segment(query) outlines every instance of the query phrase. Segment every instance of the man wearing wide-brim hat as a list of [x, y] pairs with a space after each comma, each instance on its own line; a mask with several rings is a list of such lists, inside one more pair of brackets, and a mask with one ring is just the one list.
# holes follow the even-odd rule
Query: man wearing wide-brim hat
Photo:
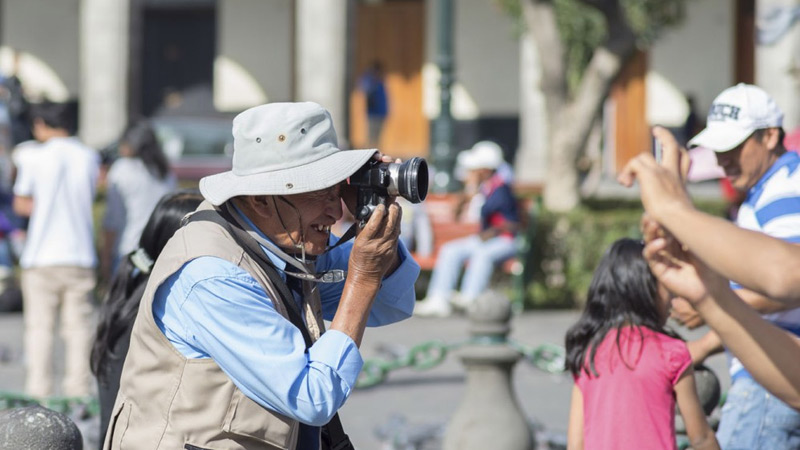
[[[156, 262], [136, 320], [105, 447], [148, 449], [295, 449], [348, 448], [336, 414], [351, 392], [363, 363], [358, 350], [365, 327], [388, 324], [410, 317], [414, 304], [414, 283], [420, 269], [398, 239], [402, 210], [392, 201], [377, 207], [353, 241], [338, 245], [329, 228], [342, 217], [342, 199], [353, 210], [355, 192], [346, 179], [372, 158], [392, 161], [375, 150], [340, 150], [329, 113], [315, 103], [275, 103], [255, 107], [238, 115], [233, 122], [234, 147], [233, 170], [201, 179], [200, 189], [207, 202], [186, 219], [187, 224], [173, 236]], [[323, 319], [331, 320], [330, 328], [325, 334]]]

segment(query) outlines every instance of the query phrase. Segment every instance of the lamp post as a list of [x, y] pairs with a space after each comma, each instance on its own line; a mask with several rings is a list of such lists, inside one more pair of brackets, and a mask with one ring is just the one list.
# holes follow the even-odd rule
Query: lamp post
[[453, 118], [450, 110], [451, 100], [451, 89], [453, 82], [454, 61], [453, 52], [453, 0], [437, 0], [438, 38], [438, 46], [437, 63], [440, 74], [440, 114], [432, 123], [432, 140], [431, 144], [433, 161], [436, 172], [433, 181], [433, 191], [438, 192], [452, 192], [457, 190], [459, 186], [453, 175], [456, 157], [455, 150], [453, 146]]

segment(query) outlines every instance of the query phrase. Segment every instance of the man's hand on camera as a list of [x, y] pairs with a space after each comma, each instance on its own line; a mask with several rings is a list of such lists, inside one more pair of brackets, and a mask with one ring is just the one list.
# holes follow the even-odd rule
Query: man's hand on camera
[[[353, 217], [357, 217], [357, 212], [356, 210], [357, 206], [358, 188], [349, 184], [346, 182], [342, 184], [341, 197], [344, 204]], [[394, 160], [391, 156], [385, 155], [380, 152], [376, 152], [372, 158], [385, 163], [400, 163], [403, 161], [398, 158]], [[394, 202], [396, 197], [389, 197], [389, 202], [387, 206]]]
[[381, 280], [385, 274], [390, 273], [399, 265], [399, 257], [397, 253], [400, 224], [402, 217], [402, 209], [393, 201], [388, 205], [378, 205], [373, 212], [364, 228], [360, 230], [354, 242], [349, 261], [349, 272], [358, 276], [364, 276], [373, 280]]

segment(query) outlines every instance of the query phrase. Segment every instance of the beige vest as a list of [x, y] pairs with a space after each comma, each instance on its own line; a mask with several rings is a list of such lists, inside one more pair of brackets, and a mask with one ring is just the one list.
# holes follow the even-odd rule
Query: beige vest
[[[190, 223], [179, 230], [168, 243], [157, 260], [144, 293], [135, 323], [118, 393], [103, 449], [166, 449], [173, 450], [196, 447], [203, 449], [295, 449], [298, 437], [299, 422], [264, 408], [244, 395], [212, 359], [187, 359], [176, 350], [155, 324], [152, 309], [155, 290], [171, 275], [192, 259], [202, 256], [213, 256], [229, 261], [251, 274], [265, 289], [279, 313], [288, 317], [277, 290], [259, 267], [233, 240], [226, 230], [212, 222], [199, 221]], [[316, 288], [313, 295], [308, 283], [304, 283], [305, 302], [303, 306], [306, 325], [315, 341], [324, 330], [320, 300]], [[211, 208], [207, 203], [200, 208]]]

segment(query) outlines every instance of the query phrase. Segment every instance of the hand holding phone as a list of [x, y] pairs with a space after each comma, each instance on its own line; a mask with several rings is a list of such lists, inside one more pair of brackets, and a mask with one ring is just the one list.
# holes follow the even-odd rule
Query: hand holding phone
[[656, 162], [660, 164], [662, 161], [662, 147], [661, 143], [658, 139], [654, 138], [653, 139], [652, 152]]

